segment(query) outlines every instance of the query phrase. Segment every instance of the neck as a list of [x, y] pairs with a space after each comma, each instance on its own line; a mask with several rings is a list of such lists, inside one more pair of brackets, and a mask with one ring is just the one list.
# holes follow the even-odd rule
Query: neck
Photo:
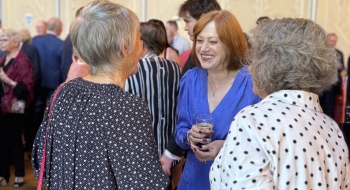
[[229, 71], [225, 69], [226, 70], [218, 70], [212, 71], [214, 70], [208, 70], [208, 78], [214, 83], [220, 83], [227, 80], [228, 79], [234, 79], [239, 70]]
[[126, 81], [129, 76], [127, 76], [120, 71], [117, 71], [113, 73], [100, 73], [93, 75], [89, 74], [88, 76], [84, 77], [84, 79], [95, 83], [104, 84], [114, 84], [118, 86], [124, 90]]
[[18, 54], [20, 50], [17, 48], [14, 49], [7, 54], [6, 57], [7, 59], [11, 59], [16, 57]]
[[144, 57], [151, 54], [155, 54], [153, 52], [148, 50], [149, 49], [144, 48], [142, 53], [141, 57]]

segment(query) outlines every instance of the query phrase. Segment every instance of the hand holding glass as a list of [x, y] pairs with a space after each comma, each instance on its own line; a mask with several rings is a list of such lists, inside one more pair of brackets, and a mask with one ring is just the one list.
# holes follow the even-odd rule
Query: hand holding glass
[[212, 140], [213, 121], [212, 115], [210, 114], [201, 114], [196, 117], [196, 125], [200, 130], [201, 133], [205, 135], [203, 139], [203, 143], [202, 141], [201, 144], [207, 144], [211, 142]]

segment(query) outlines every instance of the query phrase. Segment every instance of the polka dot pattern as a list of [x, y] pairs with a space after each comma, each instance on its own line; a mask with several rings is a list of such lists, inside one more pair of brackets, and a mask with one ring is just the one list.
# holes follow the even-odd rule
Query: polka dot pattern
[[[147, 106], [143, 100], [124, 91], [116, 85], [110, 84], [98, 84], [89, 82], [82, 79], [75, 79], [64, 86], [59, 93], [55, 102], [49, 130], [46, 161], [44, 179], [44, 183], [48, 189], [165, 189], [169, 180], [162, 170], [158, 160], [157, 149], [151, 126], [151, 119]], [[39, 172], [47, 122], [47, 113], [37, 135], [32, 152], [32, 164], [37, 178]]]
[[[256, 189], [257, 186], [260, 189], [348, 189], [348, 179], [346, 167], [348, 160], [348, 149], [344, 140], [342, 133], [335, 122], [323, 113], [318, 101], [318, 96], [314, 94], [303, 91], [291, 90], [284, 90], [274, 93], [264, 99], [259, 103], [251, 107], [246, 107], [237, 115], [232, 123], [226, 140], [216, 159], [211, 167], [210, 174], [210, 179], [211, 189]], [[235, 146], [238, 142], [241, 146]]]

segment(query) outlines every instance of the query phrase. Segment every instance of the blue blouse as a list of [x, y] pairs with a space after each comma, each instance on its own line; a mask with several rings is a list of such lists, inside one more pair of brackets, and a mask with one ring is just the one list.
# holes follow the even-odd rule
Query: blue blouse
[[[188, 150], [187, 160], [178, 187], [179, 190], [187, 190], [199, 189], [203, 190], [210, 189], [209, 178], [209, 170], [213, 161], [207, 161], [207, 164], [201, 162], [197, 159], [187, 143], [186, 134], [195, 123], [195, 117], [199, 114], [210, 114], [207, 93], [207, 70], [200, 68], [193, 68], [186, 73], [181, 80], [180, 85], [180, 89], [178, 101], [178, 119], [176, 127], [175, 136], [176, 143], [185, 150]], [[223, 140], [225, 139], [231, 123], [234, 117], [240, 110], [249, 105], [260, 102], [260, 98], [252, 92], [253, 84], [251, 78], [248, 72], [247, 67], [243, 67], [238, 73], [230, 89], [212, 113], [214, 125], [214, 132], [212, 135], [212, 140]]]

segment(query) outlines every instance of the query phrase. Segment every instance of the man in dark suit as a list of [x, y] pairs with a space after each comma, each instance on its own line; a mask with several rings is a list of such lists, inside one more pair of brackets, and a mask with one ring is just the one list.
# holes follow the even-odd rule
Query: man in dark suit
[[32, 103], [27, 107], [26, 108], [25, 114], [26, 120], [26, 125], [24, 129], [25, 133], [25, 143], [26, 141], [25, 149], [26, 151], [30, 151], [32, 147], [36, 133], [41, 122], [37, 120], [40, 119], [36, 116], [35, 107], [35, 103], [38, 95], [41, 82], [40, 60], [39, 54], [37, 49], [29, 44], [25, 43], [21, 43], [20, 48], [21, 46], [21, 49], [30, 60], [32, 64], [32, 66], [34, 73], [34, 78], [35, 82], [34, 87], [34, 99]]
[[46, 102], [48, 98], [52, 95], [54, 91], [59, 85], [61, 81], [60, 70], [61, 60], [61, 56], [63, 41], [57, 37], [61, 34], [62, 28], [62, 22], [57, 18], [51, 18], [47, 24], [47, 34], [34, 37], [32, 41], [32, 45], [38, 50], [40, 58], [40, 62], [41, 80], [40, 88], [38, 96], [36, 103], [36, 113], [39, 118], [40, 123], [46, 106]]
[[63, 46], [61, 60], [61, 64], [60, 68], [61, 72], [61, 82], [62, 82], [66, 81], [69, 69], [73, 61], [72, 58], [73, 52], [73, 48], [72, 43], [70, 37], [70, 35], [69, 34], [63, 43]]
[[339, 50], [335, 48], [337, 42], [337, 38], [336, 34], [330, 32], [327, 36], [327, 45], [332, 48], [334, 48], [338, 55], [337, 66], [337, 73], [336, 77], [337, 81], [330, 89], [324, 92], [320, 95], [320, 103], [322, 107], [325, 114], [334, 119], [334, 111], [335, 99], [336, 95], [340, 93], [341, 95], [341, 91], [340, 80], [341, 80], [340, 75], [344, 68], [344, 64], [343, 53]]

